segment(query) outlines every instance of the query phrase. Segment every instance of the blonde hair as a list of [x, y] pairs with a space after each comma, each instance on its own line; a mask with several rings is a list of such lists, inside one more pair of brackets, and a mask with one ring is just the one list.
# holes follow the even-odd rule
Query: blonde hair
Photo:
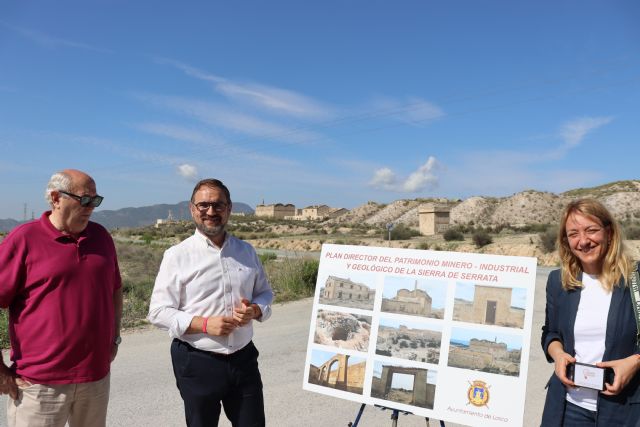
[[634, 263], [626, 253], [623, 241], [622, 230], [606, 207], [595, 199], [579, 199], [569, 203], [563, 213], [558, 232], [557, 240], [562, 269], [561, 275], [562, 285], [565, 290], [581, 288], [583, 284], [577, 278], [582, 269], [580, 261], [572, 252], [568, 241], [566, 225], [568, 219], [571, 214], [578, 213], [587, 217], [599, 223], [609, 231], [609, 241], [607, 251], [602, 262], [602, 270], [598, 278], [603, 287], [609, 291], [623, 278], [624, 282], [623, 286], [626, 286], [628, 277], [634, 267]]

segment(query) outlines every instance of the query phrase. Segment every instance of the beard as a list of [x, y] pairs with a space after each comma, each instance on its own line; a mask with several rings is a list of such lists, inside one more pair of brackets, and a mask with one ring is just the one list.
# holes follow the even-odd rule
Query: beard
[[196, 227], [201, 233], [210, 238], [217, 237], [225, 232], [226, 224], [221, 224], [213, 226], [208, 226], [201, 222], [195, 222]]

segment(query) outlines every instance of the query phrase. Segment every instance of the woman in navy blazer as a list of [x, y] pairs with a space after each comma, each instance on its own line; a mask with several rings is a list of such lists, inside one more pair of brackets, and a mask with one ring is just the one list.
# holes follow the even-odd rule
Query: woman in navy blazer
[[[640, 357], [637, 346], [637, 323], [627, 280], [635, 265], [625, 253], [620, 228], [607, 209], [600, 203], [591, 199], [583, 199], [572, 202], [566, 207], [560, 225], [557, 240], [562, 269], [551, 272], [548, 278], [546, 290], [546, 314], [541, 343], [548, 361], [555, 363], [555, 371], [549, 380], [541, 426], [640, 426], [640, 420]], [[606, 319], [606, 325], [601, 325], [600, 343], [604, 342], [604, 348], [593, 348], [593, 344], [587, 345], [588, 349], [602, 355], [596, 366], [613, 368], [615, 376], [612, 384], [606, 384], [603, 392], [586, 392], [595, 395], [596, 411], [590, 411], [567, 400], [567, 391], [576, 386], [566, 375], [567, 366], [576, 361], [576, 330], [580, 337], [585, 337], [584, 324], [580, 325], [591, 313], [585, 311], [588, 302], [585, 296], [581, 315], [577, 317], [584, 288], [583, 277], [586, 273], [590, 277], [589, 286], [602, 286], [595, 295], [607, 295], [594, 300], [591, 292], [589, 307], [600, 307], [600, 316]], [[585, 349], [585, 338], [578, 338], [583, 340], [580, 344], [581, 349]], [[608, 310], [603, 306], [611, 295]]]

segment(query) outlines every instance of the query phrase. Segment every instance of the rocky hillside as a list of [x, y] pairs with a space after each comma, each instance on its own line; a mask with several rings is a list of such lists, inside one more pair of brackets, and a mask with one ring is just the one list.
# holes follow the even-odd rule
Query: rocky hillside
[[456, 224], [468, 224], [493, 227], [501, 225], [522, 226], [533, 224], [552, 224], [557, 222], [565, 205], [571, 200], [588, 197], [595, 198], [605, 204], [620, 221], [640, 221], [640, 180], [620, 181], [592, 188], [581, 188], [558, 194], [528, 190], [506, 197], [472, 197], [462, 201], [436, 199], [398, 200], [387, 205], [371, 202], [353, 209], [346, 214], [330, 221], [334, 223], [363, 223], [371, 225], [384, 225], [390, 222], [401, 223], [411, 227], [418, 227], [418, 206], [423, 203], [445, 204], [451, 207], [451, 223]]

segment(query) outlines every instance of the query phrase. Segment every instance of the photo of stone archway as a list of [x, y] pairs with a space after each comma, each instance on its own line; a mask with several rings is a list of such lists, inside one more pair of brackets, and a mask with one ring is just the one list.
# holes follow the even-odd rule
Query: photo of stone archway
[[378, 360], [374, 362], [371, 392], [371, 397], [418, 407], [433, 409], [436, 386], [437, 374], [436, 370], [416, 367], [412, 367], [386, 363]]
[[457, 283], [455, 292], [453, 320], [471, 323], [509, 327], [522, 329], [524, 325], [524, 319], [526, 303], [526, 289], [522, 288], [501, 287], [481, 285], [468, 283]]
[[339, 390], [346, 391], [351, 393], [362, 394], [366, 367], [366, 361], [364, 358], [338, 353], [329, 352], [313, 349], [309, 369], [308, 383]]
[[375, 295], [375, 290], [374, 285], [367, 284], [376, 278], [370, 275], [336, 275], [330, 274], [324, 278], [319, 278], [318, 283], [324, 284], [320, 289], [318, 303], [325, 305], [330, 305], [367, 310], [373, 310]]
[[490, 331], [483, 331], [459, 328], [452, 328], [448, 362], [449, 366], [511, 376], [519, 376], [521, 359], [522, 337]]
[[384, 284], [381, 311], [385, 312], [411, 315], [431, 318], [444, 319], [444, 309], [446, 301], [447, 281], [428, 280], [424, 280], [406, 277], [386, 276]]
[[366, 352], [368, 350], [372, 319], [372, 316], [366, 316], [344, 312], [331, 311], [325, 310], [318, 310], [316, 321], [314, 337], [314, 343], [343, 348], [356, 350]]
[[391, 357], [426, 363], [438, 364], [440, 353], [442, 330], [442, 326], [438, 323], [432, 322], [427, 324], [386, 318], [380, 318], [379, 323], [376, 346], [376, 354]]

